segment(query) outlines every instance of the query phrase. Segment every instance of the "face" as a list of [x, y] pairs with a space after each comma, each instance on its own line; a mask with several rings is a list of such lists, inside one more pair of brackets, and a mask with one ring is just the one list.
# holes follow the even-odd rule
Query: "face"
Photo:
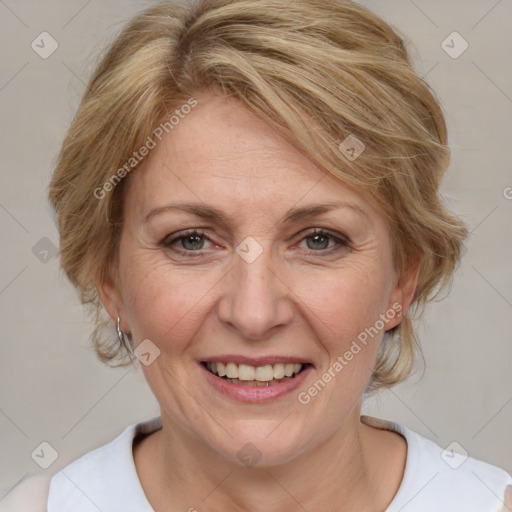
[[119, 288], [103, 284], [101, 298], [114, 319], [120, 314], [124, 331], [131, 331], [136, 346], [145, 341], [159, 356], [142, 370], [161, 407], [163, 422], [184, 433], [225, 459], [238, 462], [240, 449], [250, 442], [263, 454], [260, 464], [280, 464], [310, 450], [347, 427], [354, 416], [372, 371], [384, 331], [398, 324], [396, 304], [407, 306], [408, 296], [392, 265], [390, 238], [384, 219], [368, 200], [316, 166], [267, 125], [237, 103], [214, 97], [201, 97], [198, 106], [153, 149], [142, 168], [133, 172], [125, 191], [125, 223], [120, 241]]

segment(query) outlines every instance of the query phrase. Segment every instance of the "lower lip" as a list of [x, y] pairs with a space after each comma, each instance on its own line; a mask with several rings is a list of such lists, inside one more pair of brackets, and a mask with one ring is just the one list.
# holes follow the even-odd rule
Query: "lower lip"
[[282, 383], [269, 386], [238, 385], [227, 381], [220, 377], [216, 376], [206, 369], [200, 362], [199, 365], [209, 383], [219, 392], [239, 401], [251, 403], [261, 403], [273, 401], [291, 393], [299, 387], [313, 368], [309, 366], [304, 369], [295, 377], [287, 380]]

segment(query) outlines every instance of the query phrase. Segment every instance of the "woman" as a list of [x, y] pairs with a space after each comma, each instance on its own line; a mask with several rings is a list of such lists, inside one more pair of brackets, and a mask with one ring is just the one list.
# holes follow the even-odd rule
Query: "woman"
[[[100, 359], [113, 365], [139, 363], [161, 409], [161, 416], [127, 428], [117, 439], [70, 464], [50, 480], [47, 511], [294, 510], [356, 511], [497, 511], [511, 509], [512, 477], [498, 467], [448, 452], [400, 424], [360, 415], [364, 394], [399, 383], [409, 375], [418, 348], [409, 311], [418, 313], [442, 289], [448, 287], [468, 230], [438, 198], [438, 187], [449, 160], [445, 122], [434, 95], [412, 68], [402, 41], [383, 20], [350, 1], [213, 0], [190, 5], [164, 2], [136, 17], [117, 38], [95, 72], [65, 140], [50, 188], [50, 199], [59, 219], [61, 264], [85, 302], [96, 310], [97, 328], [92, 338]], [[104, 337], [103, 311], [117, 328], [118, 339]]]

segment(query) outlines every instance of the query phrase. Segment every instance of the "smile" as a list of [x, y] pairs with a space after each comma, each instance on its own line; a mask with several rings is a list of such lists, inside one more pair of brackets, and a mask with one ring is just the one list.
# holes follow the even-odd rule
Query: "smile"
[[233, 362], [203, 362], [203, 364], [210, 373], [230, 383], [245, 386], [271, 386], [283, 383], [296, 377], [307, 365], [299, 363], [284, 363], [268, 364], [260, 366], [254, 366], [246, 364], [237, 364]]

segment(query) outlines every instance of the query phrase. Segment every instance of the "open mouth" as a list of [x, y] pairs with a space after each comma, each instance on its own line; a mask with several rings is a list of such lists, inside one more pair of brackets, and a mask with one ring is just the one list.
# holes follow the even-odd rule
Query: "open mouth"
[[203, 361], [201, 364], [212, 374], [228, 382], [239, 385], [246, 386], [271, 386], [283, 383], [294, 378], [308, 367], [312, 365], [308, 363], [304, 364], [298, 363], [284, 363], [270, 364], [257, 367], [245, 364], [238, 364], [230, 362], [213, 362]]

